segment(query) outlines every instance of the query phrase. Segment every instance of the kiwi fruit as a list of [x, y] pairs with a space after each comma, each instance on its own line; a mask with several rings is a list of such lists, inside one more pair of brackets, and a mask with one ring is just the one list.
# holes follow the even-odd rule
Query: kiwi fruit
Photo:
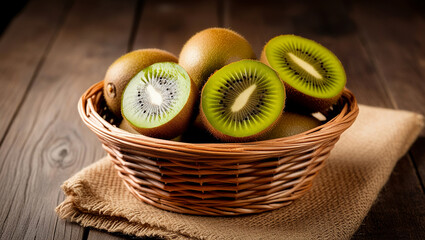
[[197, 33], [186, 42], [181, 51], [179, 57], [179, 63], [188, 73], [198, 87], [198, 89], [202, 89], [202, 86], [213, 72], [230, 63], [238, 61], [242, 59], [255, 59], [256, 57], [250, 44], [244, 37], [233, 31], [225, 28], [209, 28]]
[[166, 139], [172, 139], [182, 134], [190, 123], [191, 117], [196, 100], [198, 96], [198, 92], [196, 87], [185, 70], [176, 63], [167, 62], [153, 64], [139, 72], [136, 76], [133, 77], [125, 88], [122, 96], [121, 109], [123, 118], [138, 132], [147, 136]]
[[[130, 133], [136, 134], [140, 134], [140, 133], [136, 131], [126, 119], [123, 119], [120, 124], [119, 127], [121, 129], [126, 131]], [[180, 142], [182, 139], [182, 135], [180, 135], [170, 140]]]
[[287, 106], [291, 109], [306, 112], [313, 112], [324, 111], [337, 102], [341, 95], [346, 83], [346, 75], [343, 66], [336, 56], [329, 50], [323, 46], [311, 40], [301, 37], [293, 35], [280, 35], [270, 40], [265, 46], [262, 52], [261, 61], [270, 66], [279, 74], [280, 78], [284, 81], [287, 92]]
[[279, 120], [273, 128], [273, 129], [268, 132], [257, 140], [264, 140], [292, 136], [301, 133], [305, 132], [321, 125], [321, 121], [310, 115], [305, 115], [297, 113], [291, 112], [284, 112]]
[[161, 62], [177, 62], [178, 60], [176, 56], [166, 51], [158, 49], [140, 49], [128, 53], [122, 56], [112, 63], [105, 74], [103, 91], [105, 100], [108, 107], [117, 117], [121, 118], [121, 99], [123, 90], [127, 84], [138, 72], [154, 63]]
[[203, 87], [201, 95], [200, 112], [203, 125], [217, 138], [227, 142], [240, 142], [254, 140], [272, 128], [274, 124], [278, 121], [283, 111], [285, 103], [285, 87], [274, 70], [259, 61], [251, 60], [242, 60], [237, 62], [227, 65], [217, 71], [211, 76]]
[[126, 119], [123, 119], [120, 124], [119, 127], [121, 129], [126, 131], [130, 133], [136, 134], [140, 134], [140, 133], [136, 131]]
[[182, 140], [183, 142], [196, 143], [220, 143], [221, 141], [219, 140], [210, 133], [204, 126], [202, 122], [202, 119], [200, 114], [198, 114], [195, 119], [189, 126], [188, 128], [182, 136]]

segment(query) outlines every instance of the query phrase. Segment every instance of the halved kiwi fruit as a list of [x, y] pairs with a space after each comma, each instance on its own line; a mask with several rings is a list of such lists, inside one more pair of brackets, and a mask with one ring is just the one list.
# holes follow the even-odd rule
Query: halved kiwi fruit
[[123, 92], [121, 108], [123, 116], [138, 133], [148, 136], [167, 139], [171, 139], [180, 135], [185, 131], [190, 121], [193, 110], [197, 97], [197, 89], [190, 78], [186, 71], [176, 63], [166, 62], [162, 63], [156, 63], [144, 69], [131, 79]]
[[104, 86], [103, 90], [106, 103], [110, 111], [112, 111], [117, 117], [121, 118], [121, 104], [122, 92], [129, 81], [139, 72], [143, 69], [157, 62], [177, 62], [178, 60], [176, 56], [166, 51], [158, 49], [140, 49], [128, 53], [115, 60], [107, 70], [104, 80]]
[[224, 141], [246, 141], [253, 140], [260, 136], [269, 130], [280, 117], [283, 111], [285, 103], [285, 87], [274, 70], [264, 64], [253, 60], [243, 60], [227, 65], [214, 73], [203, 87], [201, 95], [200, 113], [204, 126], [216, 137]]
[[265, 46], [262, 53], [261, 61], [272, 67], [279, 75], [284, 82], [287, 90], [288, 99], [287, 104], [291, 109], [298, 110], [302, 109], [307, 112], [316, 112], [325, 110], [337, 102], [341, 95], [346, 83], [346, 75], [342, 65], [338, 59], [331, 51], [319, 44], [311, 40], [293, 35], [280, 35], [270, 40]]
[[206, 81], [213, 72], [230, 63], [245, 59], [255, 59], [256, 57], [250, 44], [244, 37], [232, 30], [224, 28], [209, 28], [197, 33], [186, 42], [181, 51], [179, 57], [179, 63], [189, 74], [200, 90]]
[[279, 138], [291, 136], [301, 133], [305, 132], [321, 125], [320, 121], [314, 117], [310, 115], [306, 115], [292, 112], [284, 112], [279, 120], [273, 128], [260, 138], [257, 140], [263, 140]]

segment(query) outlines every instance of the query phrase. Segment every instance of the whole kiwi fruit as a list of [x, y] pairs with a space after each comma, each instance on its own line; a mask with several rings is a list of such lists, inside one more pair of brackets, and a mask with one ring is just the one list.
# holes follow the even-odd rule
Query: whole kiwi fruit
[[145, 68], [132, 78], [125, 88], [122, 96], [121, 109], [123, 118], [129, 123], [131, 127], [141, 134], [155, 138], [172, 139], [182, 134], [187, 128], [191, 120], [195, 103], [198, 97], [198, 92], [196, 87], [185, 70], [176, 63], [168, 62], [162, 62], [153, 64]]
[[287, 92], [287, 108], [295, 111], [312, 112], [324, 111], [337, 102], [342, 93], [346, 83], [346, 75], [343, 66], [337, 57], [328, 49], [312, 40], [293, 35], [280, 35], [270, 40], [264, 47], [261, 57], [261, 61], [270, 66], [279, 74], [280, 78], [284, 81]]
[[182, 140], [183, 142], [196, 143], [220, 143], [221, 141], [219, 140], [210, 133], [204, 126], [202, 122], [201, 116], [202, 115], [198, 114], [193, 122], [189, 125], [188, 129], [184, 132], [182, 136]]
[[103, 92], [106, 103], [110, 111], [114, 113], [117, 117], [121, 118], [121, 99], [123, 90], [129, 81], [139, 72], [143, 69], [157, 62], [177, 62], [178, 60], [176, 56], [166, 51], [152, 48], [153, 49], [141, 49], [130, 52], [118, 58], [111, 64], [106, 73], [104, 80]]
[[126, 119], [122, 119], [121, 124], [120, 122], [119, 128], [126, 131], [130, 133], [137, 134], [141, 134], [139, 133], [135, 130], [135, 129], [131, 127], [131, 125]]
[[265, 140], [279, 138], [286, 137], [294, 135], [305, 132], [321, 125], [321, 122], [317, 119], [310, 115], [306, 115], [298, 113], [290, 112], [284, 112], [279, 120], [271, 130], [257, 140]]
[[250, 44], [244, 37], [232, 30], [224, 28], [209, 28], [195, 34], [186, 42], [181, 51], [179, 57], [179, 63], [189, 74], [200, 90], [208, 78], [213, 72], [230, 63], [244, 59], [255, 59], [256, 57]]
[[275, 71], [266, 65], [258, 61], [252, 60], [242, 60], [227, 65], [215, 72], [208, 80], [202, 89], [200, 109], [201, 118], [204, 126], [216, 137], [221, 140], [228, 142], [240, 142], [254, 140], [271, 129], [281, 116], [285, 105], [285, 88]]

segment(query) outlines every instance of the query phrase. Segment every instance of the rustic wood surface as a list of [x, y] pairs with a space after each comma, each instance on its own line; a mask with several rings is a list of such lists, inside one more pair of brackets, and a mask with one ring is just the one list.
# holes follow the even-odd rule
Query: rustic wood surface
[[[348, 86], [362, 104], [414, 111], [425, 115], [425, 10], [419, 1], [329, 1], [325, 3], [316, 1], [297, 3], [293, 1], [193, 1], [89, 0], [30, 0], [23, 9], [11, 22], [0, 38], [0, 81], [2, 92], [0, 98], [0, 201], [0, 239], [135, 239], [128, 236], [110, 234], [86, 228], [58, 219], [53, 210], [64, 198], [59, 185], [82, 168], [104, 155], [98, 140], [80, 121], [76, 108], [79, 96], [92, 84], [102, 79], [107, 68], [115, 58], [133, 49], [152, 47], [161, 48], [178, 55], [181, 47], [190, 36], [201, 29], [214, 26], [229, 27], [241, 33], [251, 42], [258, 57], [264, 43], [273, 36], [283, 33], [294, 33], [317, 40], [335, 52], [345, 67], [348, 78]], [[421, 136], [406, 155], [398, 163], [374, 205], [353, 239], [423, 239], [425, 228], [425, 132]]]

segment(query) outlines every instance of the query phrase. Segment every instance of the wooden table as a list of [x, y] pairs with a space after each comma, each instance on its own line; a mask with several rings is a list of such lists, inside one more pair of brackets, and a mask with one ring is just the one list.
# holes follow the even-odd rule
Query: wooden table
[[[306, 3], [255, 1], [127, 1], [105, 0], [90, 1], [84, 0], [33, 0], [28, 3], [3, 34], [0, 44], [0, 190], [0, 239], [108, 239], [123, 238], [87, 228], [58, 219], [53, 209], [65, 198], [59, 186], [62, 182], [84, 167], [105, 155], [97, 138], [82, 123], [77, 112], [77, 102], [81, 94], [92, 84], [102, 79], [108, 66], [119, 56], [133, 49], [152, 47], [165, 49], [177, 55], [185, 41], [198, 30], [213, 26], [230, 27], [246, 37], [259, 55], [264, 43], [273, 36], [284, 33], [293, 33], [314, 39], [331, 49], [342, 61], [348, 76], [348, 86], [362, 104], [415, 111], [425, 114], [425, 33], [424, 6], [417, 2], [402, 1], [386, 2], [333, 1], [324, 6], [317, 3]], [[424, 131], [412, 148], [399, 162], [370, 212], [353, 239], [420, 239], [425, 237], [425, 136]]]

